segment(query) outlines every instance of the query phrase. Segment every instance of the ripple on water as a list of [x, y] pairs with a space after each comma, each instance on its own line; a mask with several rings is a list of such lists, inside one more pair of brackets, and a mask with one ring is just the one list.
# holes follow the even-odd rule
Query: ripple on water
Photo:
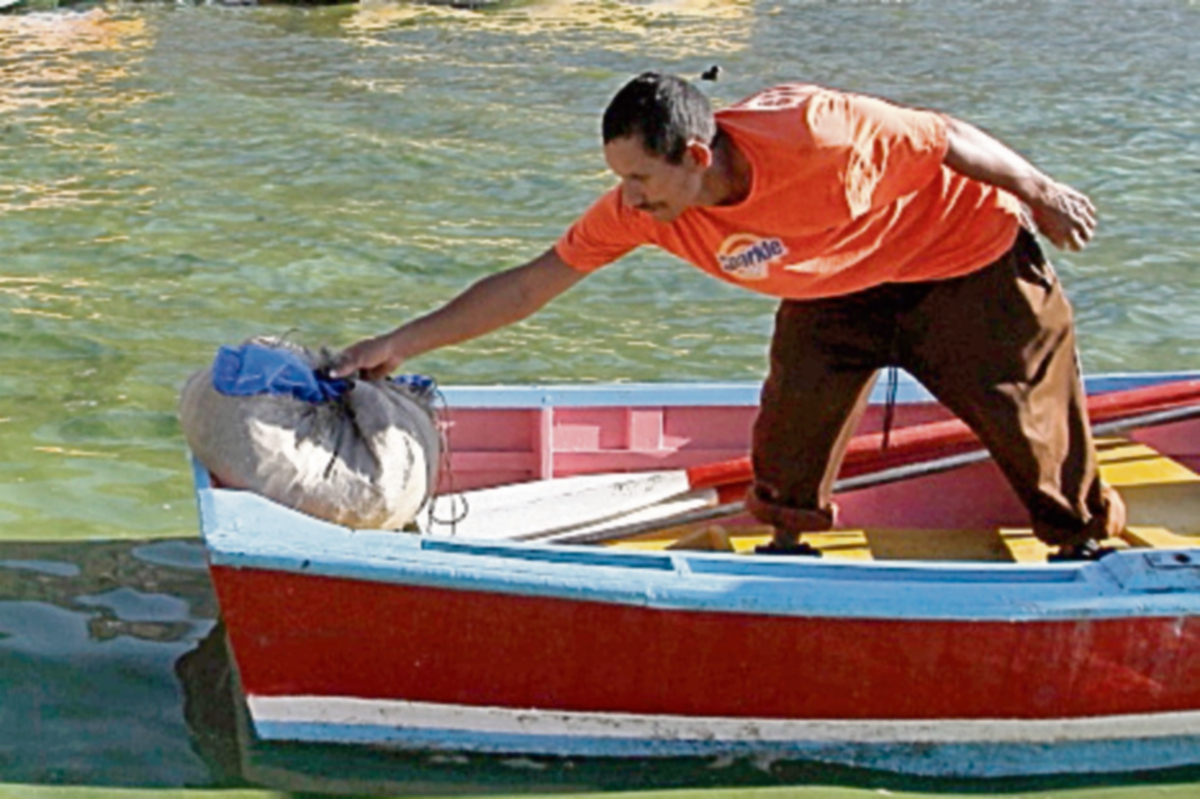
[[[217, 613], [195, 542], [150, 544], [141, 539], [195, 535], [194, 498], [174, 413], [181, 382], [223, 345], [256, 333], [293, 331], [307, 345], [343, 343], [427, 311], [473, 280], [542, 252], [598, 193], [612, 185], [598, 145], [598, 110], [629, 75], [650, 67], [694, 75], [716, 62], [726, 71], [705, 89], [719, 107], [774, 81], [807, 80], [948, 110], [992, 131], [1053, 174], [1093, 194], [1101, 209], [1101, 233], [1088, 251], [1054, 256], [1076, 309], [1087, 371], [1194, 368], [1200, 364], [1195, 185], [1199, 173], [1200, 17], [1195, 4], [1164, 0], [1028, 3], [1008, 0], [838, 3], [779, 0], [520, 0], [473, 10], [416, 2], [366, 2], [333, 8], [226, 8], [168, 3], [115, 4], [83, 11], [0, 15], [0, 233], [5, 258], [0, 284], [0, 721], [7, 780], [27, 783], [167, 787], [218, 785], [224, 773], [188, 745], [225, 738], [205, 734], [203, 688], [223, 687], [229, 664], [176, 680], [172, 666], [203, 634]], [[774, 303], [710, 280], [665, 256], [640, 254], [599, 273], [528, 322], [479, 342], [430, 354], [405, 367], [452, 383], [758, 379], [763, 371]], [[259, 753], [327, 789], [353, 774], [368, 788], [457, 790], [847, 784], [853, 794], [896, 783], [770, 764], [617, 764], [448, 760], [284, 748]]]

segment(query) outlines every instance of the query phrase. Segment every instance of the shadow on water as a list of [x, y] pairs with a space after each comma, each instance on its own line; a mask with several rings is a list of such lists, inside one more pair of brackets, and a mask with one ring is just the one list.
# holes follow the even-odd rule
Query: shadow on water
[[0, 771], [0, 780], [29, 784], [172, 788], [257, 787], [301, 793], [380, 795], [453, 795], [813, 786], [850, 789], [985, 794], [1176, 783], [1200, 783], [1200, 768], [1134, 775], [975, 781], [919, 779], [808, 762], [699, 758], [664, 759], [542, 758], [434, 753], [396, 753], [361, 747], [265, 743], [250, 735], [199, 541], [0, 543]]

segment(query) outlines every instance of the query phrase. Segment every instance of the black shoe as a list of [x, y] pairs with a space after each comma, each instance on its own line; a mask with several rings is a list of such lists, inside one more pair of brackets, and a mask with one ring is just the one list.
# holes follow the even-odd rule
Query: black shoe
[[754, 554], [767, 555], [782, 555], [797, 556], [822, 557], [821, 551], [804, 542], [782, 542], [774, 538], [769, 543], [757, 546]]
[[1096, 561], [1116, 551], [1113, 547], [1104, 547], [1094, 540], [1089, 540], [1079, 544], [1067, 545], [1061, 545], [1057, 552], [1049, 554], [1047, 558], [1048, 562], [1065, 562]]

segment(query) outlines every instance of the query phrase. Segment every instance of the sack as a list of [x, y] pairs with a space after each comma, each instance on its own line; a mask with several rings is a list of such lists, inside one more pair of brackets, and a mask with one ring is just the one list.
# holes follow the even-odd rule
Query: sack
[[415, 382], [332, 380], [322, 375], [331, 358], [275, 338], [252, 338], [238, 348], [221, 348], [213, 365], [192, 375], [181, 392], [180, 419], [185, 439], [193, 454], [221, 486], [254, 491], [279, 503], [331, 522], [357, 528], [401, 528], [410, 523], [435, 489], [441, 455], [441, 439], [427, 389], [433, 381]]

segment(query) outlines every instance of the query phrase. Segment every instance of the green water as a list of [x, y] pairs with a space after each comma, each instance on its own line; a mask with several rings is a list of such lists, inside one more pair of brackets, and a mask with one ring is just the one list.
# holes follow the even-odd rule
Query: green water
[[[252, 334], [289, 332], [305, 344], [339, 346], [429, 309], [478, 276], [542, 252], [610, 180], [598, 148], [598, 110], [629, 75], [650, 67], [696, 75], [715, 62], [725, 67], [721, 82], [703, 85], [720, 105], [777, 80], [807, 80], [944, 109], [990, 129], [1053, 174], [1092, 194], [1103, 224], [1092, 248], [1055, 259], [1077, 308], [1085, 366], [1089, 371], [1200, 368], [1200, 238], [1194, 193], [1200, 179], [1200, 4], [1185, 1], [943, 0], [936, 2], [816, 2], [777, 0], [517, 0], [473, 10], [395, 1], [310, 9], [114, 3], [55, 12], [0, 15], [0, 776], [0, 796], [124, 796], [133, 789], [295, 788], [284, 777], [301, 775], [300, 787], [374, 793], [811, 786], [799, 795], [866, 797], [881, 791], [1071, 797], [1200, 796], [1197, 774], [1156, 775], [1147, 789], [1116, 779], [965, 786], [902, 782], [880, 776], [771, 764], [567, 764], [399, 760], [333, 750], [262, 750], [255, 780], [220, 764], [225, 738], [203, 732], [183, 711], [189, 688], [173, 666], [206, 635], [216, 613], [194, 540], [197, 525], [175, 410], [178, 388], [218, 347]], [[757, 379], [762, 373], [772, 305], [648, 251], [605, 269], [524, 325], [408, 365], [448, 383]]]

